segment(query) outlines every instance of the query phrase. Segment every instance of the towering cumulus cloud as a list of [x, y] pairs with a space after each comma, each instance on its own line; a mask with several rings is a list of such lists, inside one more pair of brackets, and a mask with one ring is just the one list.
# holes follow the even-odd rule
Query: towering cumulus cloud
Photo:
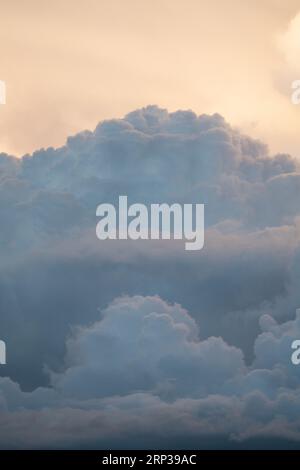
[[[86, 131], [69, 138], [63, 148], [41, 150], [20, 159], [0, 154], [0, 256], [0, 336], [7, 345], [7, 365], [0, 367], [0, 447], [9, 447], [164, 448], [269, 447], [300, 447], [300, 368], [291, 362], [291, 343], [300, 337], [299, 315], [295, 313], [300, 304], [300, 168], [298, 160], [284, 154], [270, 156], [266, 145], [241, 134], [217, 114], [196, 116], [192, 111], [168, 112], [155, 106], [131, 112], [123, 119], [100, 122], [94, 132]], [[180, 240], [98, 240], [95, 233], [97, 206], [102, 203], [116, 204], [121, 194], [128, 195], [128, 203], [204, 203], [206, 219], [205, 247], [202, 251], [186, 252]]]

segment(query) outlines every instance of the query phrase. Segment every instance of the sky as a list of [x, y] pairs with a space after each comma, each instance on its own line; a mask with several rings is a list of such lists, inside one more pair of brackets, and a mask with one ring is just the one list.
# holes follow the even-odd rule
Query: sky
[[153, 103], [174, 112], [178, 109], [193, 109], [197, 114], [219, 112], [232, 124], [253, 137], [264, 140], [273, 152], [288, 152], [300, 158], [298, 138], [300, 107], [291, 104], [291, 82], [300, 78], [299, 54], [300, 48], [299, 28], [300, 20], [300, 6], [297, 0], [210, 1], [188, 0], [156, 0], [150, 1], [124, 0], [54, 0], [50, 3], [45, 0], [6, 1], [0, 0], [1, 17], [0, 40], [0, 79], [5, 80], [7, 88], [7, 104], [0, 107], [0, 150], [18, 156], [34, 151], [38, 148], [63, 145], [67, 137], [83, 129], [93, 130], [100, 120], [121, 117], [130, 111]]
[[[7, 82], [7, 104], [0, 106], [0, 339], [6, 343], [7, 363], [0, 365], [0, 449], [134, 449], [300, 448], [300, 365], [292, 363], [292, 342], [300, 338], [300, 201], [299, 107], [291, 103], [291, 82], [300, 78], [299, 57], [300, 6], [295, 1], [263, 0], [157, 1], [76, 0], [0, 2], [0, 79]], [[120, 194], [128, 196], [128, 203], [153, 204], [205, 204], [205, 237], [203, 250], [185, 251], [184, 240], [98, 240], [96, 209], [100, 203], [118, 204]]]

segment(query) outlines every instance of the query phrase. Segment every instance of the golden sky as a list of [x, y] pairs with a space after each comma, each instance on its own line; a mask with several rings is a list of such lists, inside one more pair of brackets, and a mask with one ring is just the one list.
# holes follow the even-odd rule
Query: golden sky
[[67, 136], [85, 129], [93, 129], [100, 120], [122, 116], [131, 110], [151, 104], [156, 104], [169, 110], [191, 109], [198, 113], [221, 113], [230, 123], [243, 131], [268, 143], [272, 152], [289, 152], [300, 158], [300, 107], [291, 103], [291, 82], [300, 78], [300, 0], [42, 0], [0, 0], [0, 79], [5, 80], [7, 89], [7, 105], [0, 105], [0, 151], [20, 155], [43, 147], [63, 145]]

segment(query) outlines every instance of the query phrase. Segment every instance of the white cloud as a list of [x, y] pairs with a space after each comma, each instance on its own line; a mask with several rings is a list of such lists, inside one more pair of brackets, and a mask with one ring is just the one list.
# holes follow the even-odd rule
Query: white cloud
[[[279, 44], [285, 56], [288, 65], [291, 69], [300, 73], [299, 57], [300, 51], [300, 12], [294, 16], [294, 17], [290, 22], [287, 29], [279, 38]], [[294, 79], [299, 78], [298, 76]]]

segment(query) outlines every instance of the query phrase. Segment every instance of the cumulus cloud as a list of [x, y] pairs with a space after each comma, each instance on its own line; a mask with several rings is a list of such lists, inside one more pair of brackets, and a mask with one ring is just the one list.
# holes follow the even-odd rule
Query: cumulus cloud
[[[292, 410], [298, 385], [297, 372], [289, 362], [288, 343], [299, 332], [293, 316], [299, 306], [300, 252], [299, 222], [300, 168], [297, 160], [286, 154], [269, 155], [267, 146], [233, 129], [219, 114], [198, 116], [191, 111], [168, 112], [155, 106], [131, 112], [122, 119], [101, 122], [93, 132], [86, 131], [68, 138], [65, 147], [43, 149], [19, 159], [0, 153], [0, 213], [2, 225], [0, 236], [0, 333], [8, 348], [8, 365], [0, 371], [5, 377], [1, 382], [3, 412], [16, 443], [43, 442], [35, 435], [24, 437], [12, 421], [19, 406], [23, 408], [24, 425], [34, 412], [47, 437], [47, 420], [57, 419], [62, 407], [70, 420], [70, 428], [61, 434], [62, 442], [72, 444], [72, 437], [67, 435], [82, 419], [88, 422], [97, 406], [100, 419], [112, 426], [111, 434], [103, 435], [103, 442], [118, 442], [110, 408], [115, 410], [116, 420], [121, 418], [124, 403], [131, 403], [123, 426], [143, 426], [142, 411], [146, 414], [144, 431], [152, 437], [151, 407], [165, 415], [167, 421], [172, 413], [182, 415], [185, 406], [212, 414], [207, 428], [227, 442], [229, 434], [238, 440], [262, 435], [298, 440], [298, 423], [292, 424], [292, 413], [281, 412], [285, 398]], [[98, 241], [95, 235], [97, 205], [103, 202], [116, 203], [120, 194], [127, 194], [130, 203], [187, 202], [206, 204], [206, 238], [204, 250], [192, 254], [185, 251], [180, 241]], [[211, 411], [214, 405], [225, 417], [237, 410], [232, 429]], [[182, 426], [202, 426], [193, 410], [183, 420]], [[262, 415], [253, 421], [247, 410], [256, 409]], [[281, 332], [282, 325], [293, 330], [293, 334]], [[87, 437], [86, 446], [100, 431]], [[173, 442], [178, 438], [170, 430]], [[163, 425], [161, 434], [168, 433]], [[247, 421], [247, 431], [241, 429]]]
[[120, 395], [142, 391], [154, 391], [165, 396], [201, 396], [216, 392], [227, 378], [234, 376], [244, 365], [241, 351], [229, 346], [220, 338], [212, 338], [200, 342], [197, 336], [197, 324], [178, 304], [172, 307], [157, 298], [134, 297], [117, 299], [104, 311], [103, 319], [89, 328], [79, 330], [76, 336], [69, 340], [67, 346], [67, 361], [68, 369], [55, 377], [54, 383], [66, 396], [93, 398], [101, 396]]
[[168, 304], [158, 297], [135, 296], [115, 299], [103, 313], [100, 320], [88, 327], [76, 329], [68, 340], [64, 370], [58, 374], [52, 374], [52, 388], [39, 388], [29, 393], [22, 392], [19, 386], [8, 379], [0, 379], [0, 414], [4, 424], [0, 432], [1, 447], [19, 448], [70, 447], [104, 448], [145, 447], [202, 448], [219, 445], [231, 447], [251, 447], [253, 439], [265, 439], [270, 447], [274, 439], [281, 439], [281, 445], [292, 441], [296, 447], [300, 439], [300, 419], [296, 411], [299, 404], [299, 381], [295, 372], [293, 381], [289, 361], [289, 351], [283, 344], [299, 333], [299, 313], [295, 320], [279, 325], [271, 317], [265, 316], [261, 319], [262, 332], [255, 342], [256, 359], [252, 366], [246, 367], [241, 350], [227, 345], [221, 338], [211, 337], [201, 342], [194, 319], [181, 306]]

